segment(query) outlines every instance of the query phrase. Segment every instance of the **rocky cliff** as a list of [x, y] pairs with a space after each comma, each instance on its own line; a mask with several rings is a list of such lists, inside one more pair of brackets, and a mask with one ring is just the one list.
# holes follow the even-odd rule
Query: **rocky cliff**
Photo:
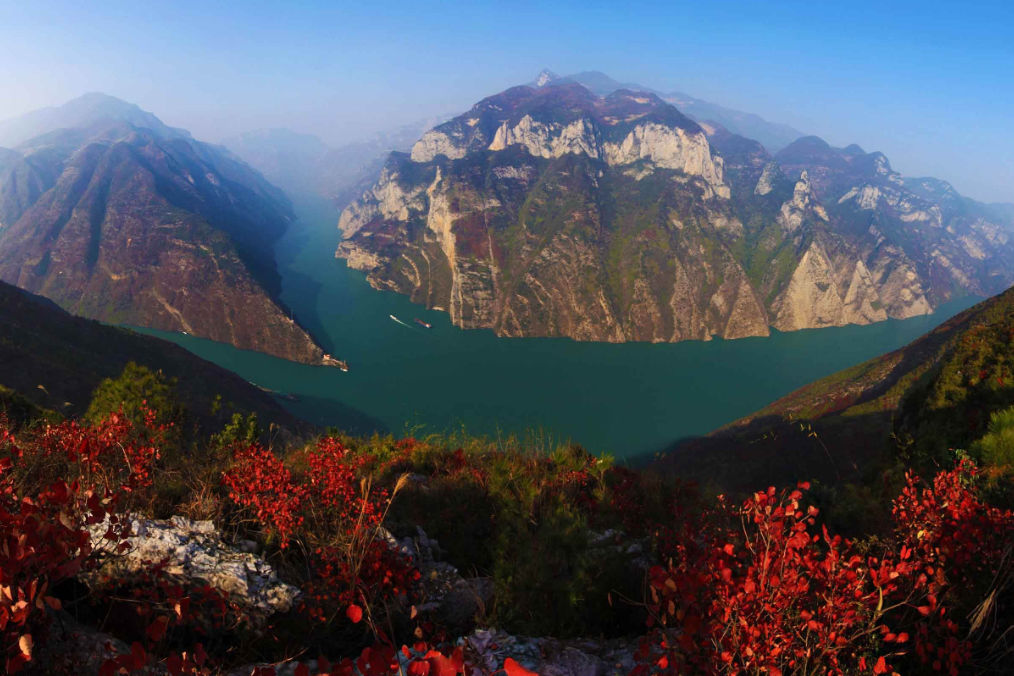
[[991, 294], [1013, 281], [1012, 246], [1002, 222], [934, 202], [931, 187], [909, 188], [882, 155], [851, 147], [837, 150], [812, 137], [798, 140], [772, 158], [761, 145], [710, 123], [697, 124], [651, 93], [622, 90], [601, 98], [578, 84], [566, 82], [539, 87], [516, 87], [477, 103], [470, 111], [424, 134], [408, 154], [393, 153], [378, 182], [342, 213], [339, 225], [344, 238], [336, 254], [367, 274], [372, 285], [409, 294], [418, 303], [447, 310], [458, 327], [488, 327], [505, 336], [567, 336], [581, 340], [657, 342], [766, 335], [771, 327], [784, 331], [923, 315], [956, 293]]
[[52, 130], [0, 154], [0, 278], [53, 300], [71, 312], [105, 321], [184, 332], [302, 362], [319, 362], [323, 352], [278, 302], [280, 284], [272, 246], [287, 226], [292, 211], [285, 197], [247, 166], [220, 149], [192, 140], [187, 134], [165, 127], [136, 127], [137, 118], [85, 117], [84, 126]]

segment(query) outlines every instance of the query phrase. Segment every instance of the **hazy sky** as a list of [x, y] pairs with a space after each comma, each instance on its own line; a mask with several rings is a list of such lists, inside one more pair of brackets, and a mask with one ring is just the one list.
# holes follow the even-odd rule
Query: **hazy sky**
[[688, 94], [790, 124], [841, 146], [856, 141], [866, 150], [883, 150], [899, 172], [949, 179], [964, 194], [988, 201], [1014, 201], [1014, 2], [837, 2], [717, 1], [505, 3], [290, 2], [204, 2], [0, 0], [0, 119], [99, 90], [133, 102], [202, 139], [215, 141], [242, 131], [278, 125], [315, 133], [334, 144], [432, 115], [462, 111], [482, 97], [529, 80], [544, 66], [561, 74], [600, 69], [615, 78]]

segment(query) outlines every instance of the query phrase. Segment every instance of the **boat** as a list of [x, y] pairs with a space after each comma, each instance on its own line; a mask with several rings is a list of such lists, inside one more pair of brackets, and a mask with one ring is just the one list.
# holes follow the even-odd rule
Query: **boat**
[[432, 328], [431, 324], [427, 322], [426, 322], [419, 318], [415, 318], [414, 321], [419, 325], [427, 329], [428, 329]]
[[391, 314], [388, 316], [393, 320], [400, 323], [400, 321], [395, 315]]

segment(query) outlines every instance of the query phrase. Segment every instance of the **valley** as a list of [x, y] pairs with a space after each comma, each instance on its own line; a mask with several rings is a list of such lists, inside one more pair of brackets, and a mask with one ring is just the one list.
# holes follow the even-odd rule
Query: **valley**
[[1010, 36], [1014, 7], [887, 6], [882, 3], [440, 3], [89, 3], [37, 0], [0, 7], [0, 418], [0, 675], [51, 676], [1010, 676], [1014, 642], [1014, 151]]
[[[579, 342], [561, 338], [504, 339], [487, 330], [462, 330], [450, 324], [446, 313], [423, 309], [400, 294], [372, 289], [362, 275], [330, 256], [339, 234], [333, 229], [334, 210], [321, 198], [294, 198], [297, 219], [277, 248], [283, 299], [330, 353], [349, 362], [351, 371], [301, 365], [177, 333], [155, 333], [266, 388], [295, 395], [298, 401], [279, 400], [288, 410], [311, 421], [361, 434], [379, 430], [420, 435], [460, 431], [493, 436], [530, 433], [559, 441], [570, 439], [592, 450], [631, 460], [663, 449], [682, 437], [704, 434], [751, 412], [809, 382], [901, 346], [976, 301], [972, 297], [949, 302], [930, 315], [873, 324], [778, 333], [766, 337], [659, 344], [643, 343], [610, 344]], [[416, 316], [432, 324], [430, 331], [413, 324]], [[392, 322], [391, 313], [410, 325]]]

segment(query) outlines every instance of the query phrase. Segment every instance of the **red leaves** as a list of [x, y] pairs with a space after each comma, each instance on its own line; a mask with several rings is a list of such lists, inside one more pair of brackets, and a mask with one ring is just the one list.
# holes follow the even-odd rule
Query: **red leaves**
[[[48, 609], [60, 608], [60, 601], [46, 593], [58, 582], [72, 577], [94, 564], [91, 542], [84, 525], [102, 523], [109, 513], [127, 500], [132, 492], [149, 484], [151, 467], [159, 453], [154, 446], [138, 441], [143, 438], [125, 418], [114, 416], [92, 427], [69, 422], [43, 428], [20, 441], [0, 424], [0, 449], [5, 457], [0, 460], [0, 638], [5, 652], [3, 665], [9, 673], [22, 669], [37, 651], [33, 637], [39, 634], [33, 630], [48, 621]], [[123, 537], [123, 526], [112, 519], [107, 533], [115, 544]], [[65, 476], [57, 480], [44, 479], [46, 468], [59, 467]], [[20, 476], [15, 482], [15, 468]]]
[[[462, 651], [460, 647], [455, 650], [454, 655], [450, 658], [435, 650], [428, 650], [421, 659], [415, 659], [409, 663], [408, 671], [411, 676], [453, 676], [464, 672], [464, 663]], [[411, 653], [403, 646], [403, 651]]]
[[146, 634], [150, 641], [154, 643], [160, 642], [165, 635], [168, 625], [168, 619], [164, 617], [158, 617], [147, 627]]
[[[977, 578], [990, 579], [1003, 553], [1001, 544], [1014, 537], [1014, 515], [982, 504], [971, 487], [976, 468], [964, 461], [954, 471], [937, 474], [931, 487], [922, 488], [913, 476], [894, 505], [898, 540], [879, 557], [861, 557], [847, 540], [815, 528], [816, 510], [799, 505], [807, 486], [781, 494], [773, 489], [756, 493], [733, 511], [720, 502], [716, 510], [687, 525], [663, 555], [671, 563], [649, 571], [651, 597], [649, 626], [658, 627], [637, 655], [643, 673], [795, 672], [801, 663], [833, 673], [865, 670], [869, 631], [877, 627], [886, 652], [896, 646], [895, 656], [910, 652], [926, 664], [955, 674], [970, 654], [969, 644], [958, 637], [958, 624], [950, 619], [946, 596], [956, 580], [967, 590]], [[884, 654], [873, 661], [876, 675], [892, 671]], [[906, 631], [891, 631], [886, 624], [905, 626]]]
[[507, 676], [537, 676], [539, 675], [525, 668], [519, 663], [512, 658], [508, 657], [504, 663], [504, 670]]
[[281, 547], [285, 548], [294, 532], [302, 523], [303, 517], [299, 514], [306, 489], [293, 483], [290, 472], [273, 453], [256, 444], [236, 446], [234, 453], [234, 466], [222, 476], [223, 484], [229, 489], [229, 497], [238, 504], [252, 510], [258, 520], [279, 537]]
[[654, 567], [650, 572], [653, 617], [663, 626], [675, 627], [678, 653], [660, 632], [639, 661], [665, 673], [793, 672], [797, 663], [823, 664], [836, 669], [843, 661], [857, 664], [870, 618], [874, 615], [878, 598], [870, 584], [871, 573], [863, 566], [862, 558], [851, 553], [851, 544], [822, 530], [819, 535], [810, 531], [816, 511], [799, 507], [807, 484], [800, 484], [797, 490], [779, 493], [772, 488], [755, 494], [736, 509], [719, 511], [702, 519], [702, 524], [687, 526], [688, 534], [678, 541], [669, 568]]

